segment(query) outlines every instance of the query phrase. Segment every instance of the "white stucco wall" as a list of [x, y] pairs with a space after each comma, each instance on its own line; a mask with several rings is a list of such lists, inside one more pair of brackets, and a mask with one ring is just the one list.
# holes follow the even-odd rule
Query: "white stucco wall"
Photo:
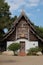
[[33, 47], [39, 46], [38, 45], [38, 41], [29, 41], [25, 39], [18, 39], [20, 40], [12, 41], [8, 41], [7, 44], [7, 48], [10, 44], [18, 42], [16, 43], [19, 43], [21, 41], [25, 41], [25, 51], [27, 54], [27, 50]]

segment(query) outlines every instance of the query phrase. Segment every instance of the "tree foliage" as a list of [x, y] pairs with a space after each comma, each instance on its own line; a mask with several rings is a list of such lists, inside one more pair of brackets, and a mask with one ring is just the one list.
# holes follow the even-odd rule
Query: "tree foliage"
[[5, 0], [0, 0], [0, 29], [1, 33], [0, 31], [0, 37], [2, 37], [4, 33], [3, 34], [3, 29], [8, 27], [10, 20], [10, 15], [11, 13], [9, 11], [9, 7], [7, 3], [5, 3]]
[[38, 47], [34, 47], [36, 48], [30, 48], [28, 51], [28, 55], [36, 55], [37, 52], [42, 51], [42, 49]]
[[9, 30], [11, 28], [12, 24], [12, 23], [16, 18], [17, 17], [11, 18], [10, 14], [11, 15], [10, 11], [9, 10], [10, 6], [8, 5], [9, 4], [4, 1], [6, 0], [0, 0], [0, 38], [3, 37], [4, 33], [3, 29], [6, 28]]
[[17, 18], [17, 16], [13, 16], [15, 17], [11, 18], [12, 24]]
[[43, 40], [43, 27], [36, 26], [33, 22], [32, 24], [36, 30], [36, 32]]
[[9, 45], [8, 49], [14, 51], [14, 52], [18, 50], [19, 48], [20, 50], [20, 44], [18, 43], [13, 43]]
[[37, 32], [38, 35], [42, 38], [43, 38], [43, 27], [35, 26], [35, 28]]
[[6, 27], [10, 20], [10, 17], [11, 13], [9, 11], [9, 7], [7, 3], [6, 4], [4, 0], [0, 0], [0, 29], [2, 29]]

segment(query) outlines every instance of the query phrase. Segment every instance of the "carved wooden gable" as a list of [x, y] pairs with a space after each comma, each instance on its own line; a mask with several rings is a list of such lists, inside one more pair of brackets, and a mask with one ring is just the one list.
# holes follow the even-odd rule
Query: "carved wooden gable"
[[30, 41], [36, 41], [38, 39], [36, 37], [31, 31], [32, 28], [31, 27], [28, 23], [30, 21], [27, 22], [23, 16], [18, 22], [16, 26], [15, 25], [15, 29], [14, 32], [10, 35], [8, 36], [7, 40], [10, 41], [8, 40], [12, 41], [22, 38], [23, 39], [24, 38], [29, 40]]
[[21, 38], [27, 38], [28, 40], [29, 35], [28, 37], [29, 33], [29, 28], [28, 24], [25, 19], [21, 19], [18, 24], [16, 28], [16, 39]]

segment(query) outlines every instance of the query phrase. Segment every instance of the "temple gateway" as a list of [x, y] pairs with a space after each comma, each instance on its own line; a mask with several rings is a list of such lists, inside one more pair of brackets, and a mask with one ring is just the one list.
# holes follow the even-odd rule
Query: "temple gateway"
[[3, 51], [7, 50], [7, 48], [10, 44], [18, 42], [16, 43], [20, 43], [21, 47], [20, 51], [19, 52], [21, 55], [22, 53], [26, 54], [28, 49], [30, 49], [30, 48], [38, 46], [39, 47], [43, 47], [43, 39], [37, 34], [35, 29], [33, 25], [32, 24], [32, 23], [28, 18], [24, 12], [21, 12], [21, 14], [14, 22], [12, 27], [7, 34], [6, 33], [2, 40], [0, 40], [1, 44], [0, 42], [0, 50]]

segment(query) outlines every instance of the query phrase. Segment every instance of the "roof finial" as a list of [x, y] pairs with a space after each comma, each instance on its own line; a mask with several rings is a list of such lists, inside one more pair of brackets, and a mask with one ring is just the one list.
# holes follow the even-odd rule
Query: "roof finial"
[[20, 13], [25, 14], [24, 9], [25, 6], [23, 4], [22, 8], [22, 12]]

